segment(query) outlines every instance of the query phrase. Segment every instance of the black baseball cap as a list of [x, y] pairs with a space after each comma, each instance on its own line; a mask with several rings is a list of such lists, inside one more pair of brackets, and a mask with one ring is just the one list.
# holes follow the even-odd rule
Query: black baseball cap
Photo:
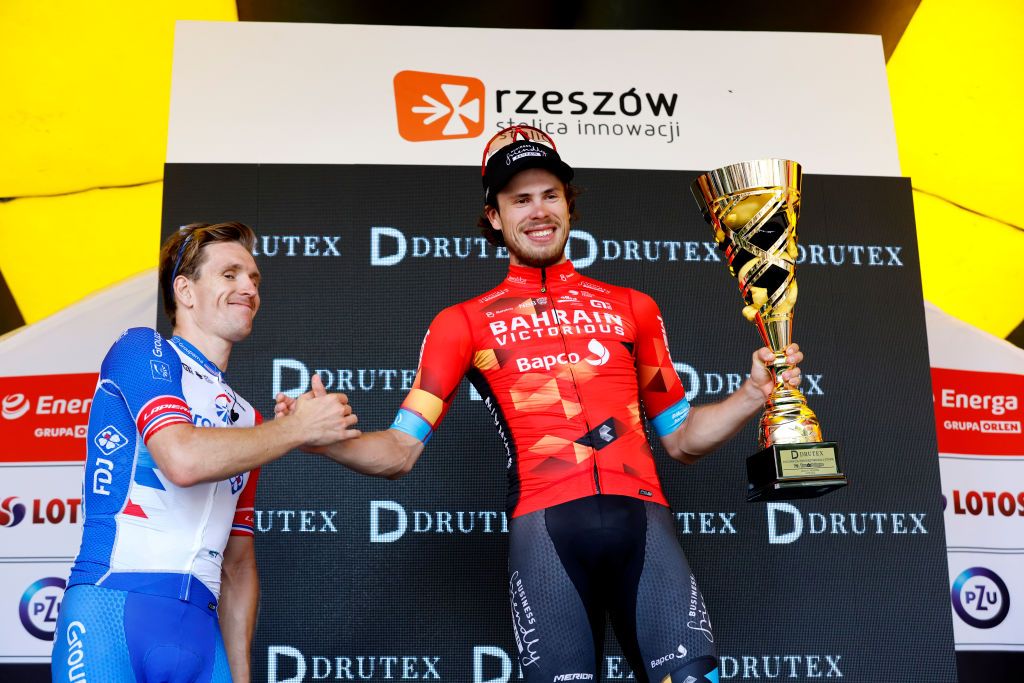
[[573, 169], [561, 159], [555, 148], [553, 140], [544, 132], [530, 126], [515, 126], [501, 131], [492, 138], [485, 149], [482, 176], [485, 204], [494, 202], [494, 198], [510, 181], [519, 172], [533, 168], [541, 168], [549, 171], [565, 183], [570, 182], [574, 175]]

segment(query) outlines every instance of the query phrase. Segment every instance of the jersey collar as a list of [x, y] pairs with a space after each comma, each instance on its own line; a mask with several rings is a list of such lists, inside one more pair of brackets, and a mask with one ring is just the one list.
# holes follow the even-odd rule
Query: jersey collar
[[505, 281], [509, 286], [533, 288], [539, 287], [543, 284], [550, 286], [556, 283], [563, 283], [576, 281], [580, 276], [569, 259], [563, 263], [543, 268], [537, 268], [526, 266], [510, 264], [508, 274]]
[[174, 335], [171, 340], [184, 354], [201, 365], [202, 367], [213, 375], [223, 380], [224, 376], [223, 372], [212, 362], [206, 358], [204, 354], [197, 348], [180, 336]]

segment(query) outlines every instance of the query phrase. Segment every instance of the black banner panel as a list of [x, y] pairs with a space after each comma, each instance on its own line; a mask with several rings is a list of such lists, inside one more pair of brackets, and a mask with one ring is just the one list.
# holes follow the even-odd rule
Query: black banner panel
[[[691, 467], [670, 460], [654, 439], [655, 455], [681, 543], [711, 611], [722, 680], [956, 681], [941, 500], [918, 256], [909, 180], [901, 178], [817, 176], [804, 176], [795, 338], [805, 352], [803, 389], [828, 441], [836, 441], [849, 486], [819, 499], [747, 504], [744, 458], [758, 450], [753, 422], [726, 446]], [[521, 678], [509, 611], [505, 451], [480, 396], [466, 383], [411, 474], [395, 482], [360, 476], [320, 456], [294, 452], [262, 469], [255, 522], [263, 599], [254, 653], [254, 680], [271, 682], [437, 680], [458, 683], [497, 683]], [[413, 380], [424, 333], [437, 311], [491, 289], [506, 275], [508, 255], [484, 241], [475, 225], [482, 199], [478, 168], [439, 166], [170, 165], [166, 168], [163, 235], [193, 221], [242, 220], [259, 233], [255, 256], [263, 276], [262, 305], [252, 337], [234, 349], [228, 374], [233, 386], [269, 418], [276, 391], [299, 394], [318, 371], [329, 390], [347, 393], [365, 431], [386, 429]], [[697, 172], [578, 169], [576, 180], [583, 190], [568, 247], [574, 265], [587, 276], [649, 293], [661, 306], [675, 364], [693, 405], [721, 400], [743, 382], [761, 338], [742, 317], [739, 291], [689, 191]], [[632, 679], [628, 664], [610, 633], [601, 664], [603, 681]]]

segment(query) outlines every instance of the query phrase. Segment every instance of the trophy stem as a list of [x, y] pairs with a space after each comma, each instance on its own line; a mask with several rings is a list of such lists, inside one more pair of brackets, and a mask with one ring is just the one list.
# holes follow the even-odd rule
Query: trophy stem
[[800, 390], [785, 386], [779, 379], [781, 371], [776, 379], [776, 385], [766, 404], [766, 409], [761, 418], [758, 436], [759, 445], [763, 448], [775, 444], [789, 444], [821, 441], [821, 432], [817, 417], [807, 404], [806, 399]]

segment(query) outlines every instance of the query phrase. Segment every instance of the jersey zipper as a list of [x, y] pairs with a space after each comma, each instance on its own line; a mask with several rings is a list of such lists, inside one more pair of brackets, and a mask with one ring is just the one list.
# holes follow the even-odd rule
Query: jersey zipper
[[[572, 381], [573, 387], [577, 395], [579, 401], [581, 412], [584, 417], [584, 421], [588, 435], [592, 432], [584, 403], [573, 371], [571, 365], [568, 365]], [[593, 476], [596, 494], [601, 494], [601, 487], [597, 459], [598, 453], [596, 448], [591, 445], [593, 452]], [[561, 326], [557, 324], [557, 308], [553, 296], [551, 308], [554, 313], [555, 317], [556, 326], [559, 330], [559, 337], [563, 345], [563, 350], [568, 354], [567, 342], [564, 335], [561, 330]], [[546, 280], [546, 268], [541, 267], [541, 282], [540, 293], [547, 293]]]

